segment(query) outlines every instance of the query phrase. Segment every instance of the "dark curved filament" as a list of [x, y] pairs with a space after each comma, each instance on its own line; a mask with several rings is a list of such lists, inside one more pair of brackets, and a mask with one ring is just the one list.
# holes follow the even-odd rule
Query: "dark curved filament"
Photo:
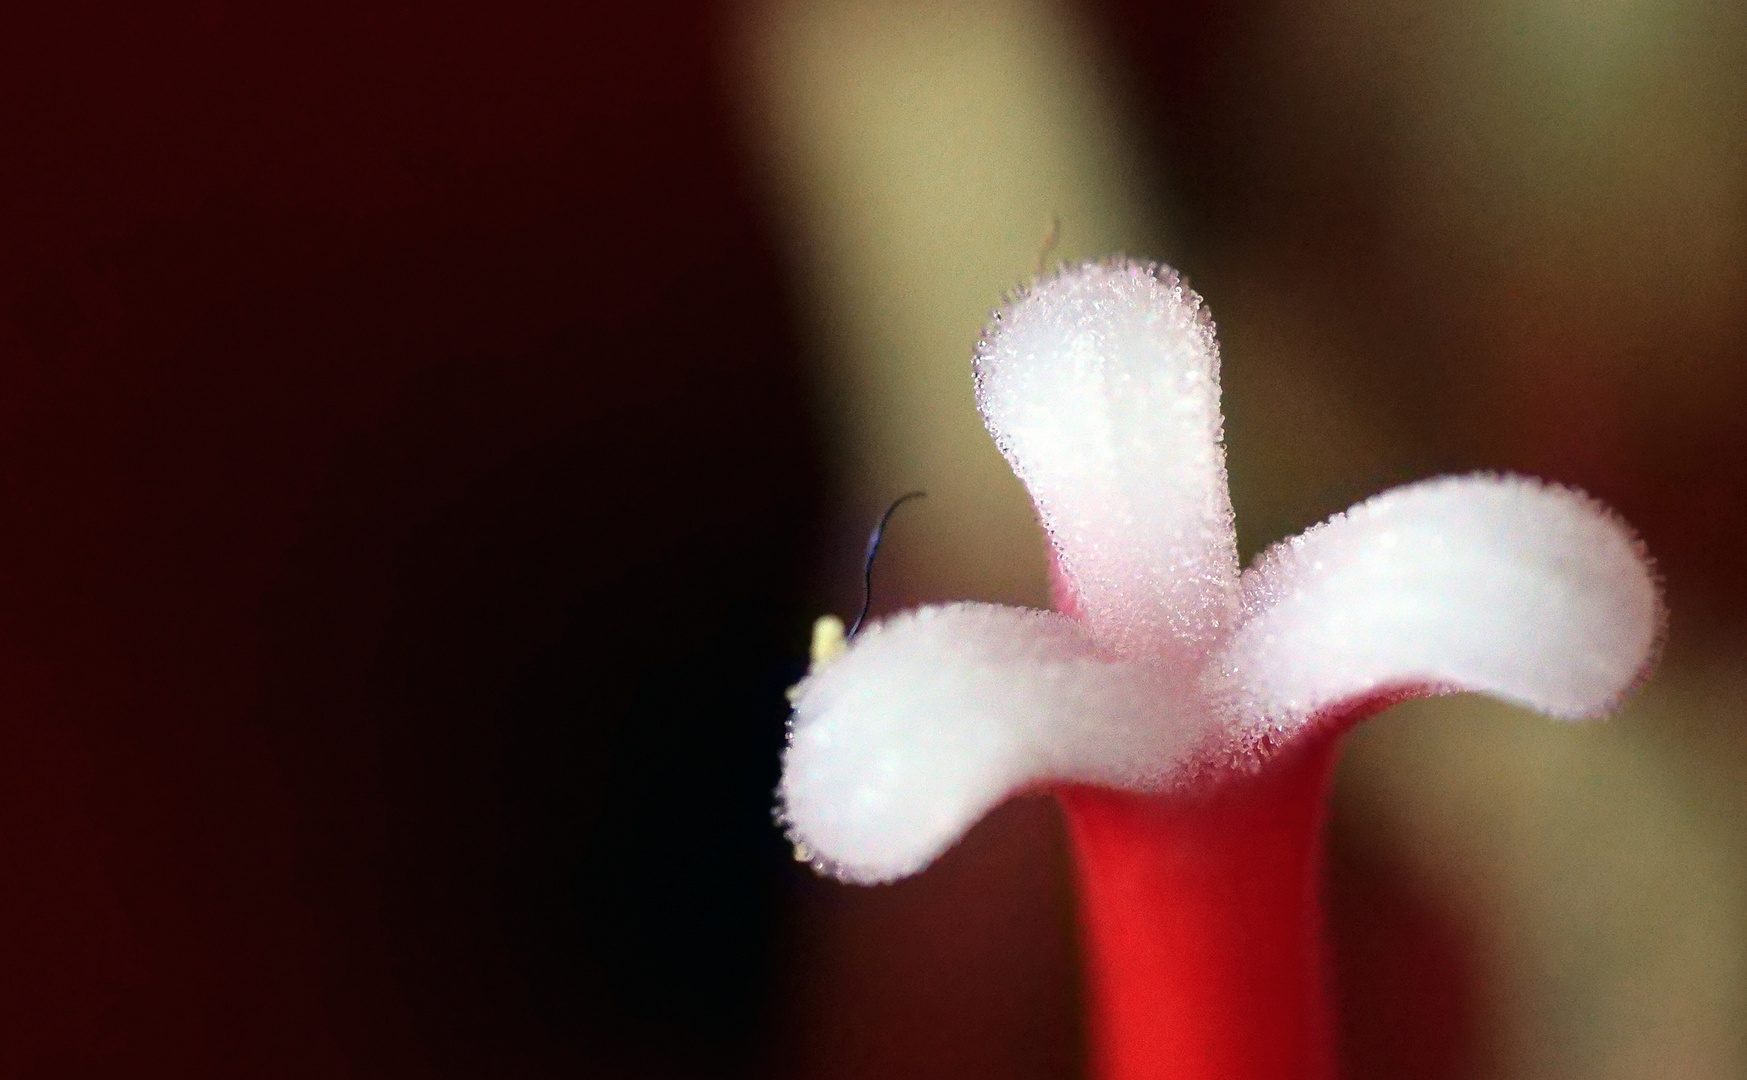
[[862, 626], [871, 606], [871, 578], [873, 565], [887, 526], [898, 508], [905, 503], [914, 499], [925, 497], [926, 492], [918, 490], [902, 494], [887, 507], [869, 538], [864, 559], [863, 576], [864, 593], [860, 610], [846, 635], [852, 639]]

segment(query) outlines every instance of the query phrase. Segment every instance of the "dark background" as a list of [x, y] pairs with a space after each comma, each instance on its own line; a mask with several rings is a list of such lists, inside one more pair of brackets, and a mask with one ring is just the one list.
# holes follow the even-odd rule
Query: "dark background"
[[768, 822], [787, 683], [795, 677], [807, 623], [796, 594], [819, 486], [778, 274], [727, 134], [709, 5], [246, 5], [68, 6], [0, 18], [0, 461], [4, 477], [0, 618], [5, 714], [0, 778], [0, 1071], [16, 1076], [608, 1075], [621, 1057], [641, 1076], [707, 1051], [714, 1071], [740, 1072], [764, 1011], [784, 847]]

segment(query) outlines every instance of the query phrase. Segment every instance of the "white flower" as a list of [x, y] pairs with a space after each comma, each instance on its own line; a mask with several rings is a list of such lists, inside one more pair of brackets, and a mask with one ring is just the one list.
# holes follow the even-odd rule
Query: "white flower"
[[1659, 592], [1640, 543], [1608, 510], [1578, 492], [1528, 479], [1487, 475], [1437, 479], [1390, 490], [1272, 549], [1240, 576], [1221, 440], [1217, 340], [1201, 301], [1166, 267], [1116, 260], [1083, 265], [1038, 283], [995, 316], [974, 356], [977, 398], [988, 429], [1031, 494], [1050, 539], [1069, 614], [970, 602], [926, 607], [871, 625], [797, 687], [778, 810], [794, 841], [820, 868], [857, 882], [887, 881], [922, 869], [1009, 793], [1058, 780], [1159, 791], [1229, 767], [1254, 768], [1313, 723], [1359, 714], [1391, 699], [1460, 690], [1482, 691], [1566, 719], [1604, 714], [1651, 664], [1663, 622]]

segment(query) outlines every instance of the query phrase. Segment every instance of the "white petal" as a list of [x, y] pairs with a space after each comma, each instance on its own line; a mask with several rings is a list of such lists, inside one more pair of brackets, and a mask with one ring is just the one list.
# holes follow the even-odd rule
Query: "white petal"
[[1480, 690], [1564, 719], [1591, 717], [1607, 711], [1635, 682], [1653, 658], [1663, 621], [1659, 590], [1640, 544], [1608, 510], [1580, 493], [1520, 477], [1472, 476], [1428, 481], [1391, 490], [1271, 550], [1244, 577], [1246, 619], [1213, 674], [1247, 713], [1287, 725], [1380, 691]]
[[1009, 793], [1044, 779], [1071, 779], [1133, 787], [1162, 786], [1178, 774], [1191, 751], [1207, 741], [1213, 724], [1200, 710], [1198, 689], [1182, 668], [1119, 661], [1095, 647], [1083, 625], [1055, 613], [985, 604], [963, 603], [921, 609], [863, 629], [843, 655], [820, 668], [799, 687], [779, 798], [790, 836], [826, 869], [851, 880], [874, 882], [902, 876], [924, 867]]
[[1217, 349], [1213, 326], [1199, 299], [1168, 267], [1117, 260], [1083, 265], [1038, 283], [996, 316], [975, 351], [976, 391], [986, 425], [1034, 500], [1084, 617], [1099, 643], [1130, 656], [1163, 650], [1199, 652], [1228, 629], [1237, 606], [1237, 561], [1221, 434]]

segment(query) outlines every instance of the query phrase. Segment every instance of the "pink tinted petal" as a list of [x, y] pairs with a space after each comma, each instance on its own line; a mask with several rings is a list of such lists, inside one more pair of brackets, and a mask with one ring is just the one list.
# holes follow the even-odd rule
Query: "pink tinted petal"
[[1196, 655], [1225, 633], [1237, 608], [1237, 561], [1221, 434], [1217, 349], [1213, 325], [1199, 299], [1169, 268], [1120, 260], [1081, 265], [1039, 282], [994, 317], [975, 353], [977, 400], [990, 432], [1032, 496], [1082, 615], [1100, 644], [1132, 657], [1160, 651]]
[[1244, 574], [1245, 621], [1210, 675], [1248, 716], [1288, 726], [1349, 701], [1399, 689], [1482, 691], [1563, 719], [1591, 718], [1608, 710], [1652, 662], [1663, 622], [1659, 591], [1646, 557], [1632, 533], [1604, 507], [1578, 492], [1518, 477], [1474, 476], [1427, 481], [1388, 491], [1271, 550]]
[[1122, 662], [1095, 647], [1083, 625], [1055, 613], [975, 603], [922, 608], [866, 628], [843, 655], [818, 669], [799, 688], [779, 796], [782, 816], [802, 854], [845, 879], [871, 883], [903, 876], [925, 867], [1007, 794], [1046, 778], [1146, 787], [1167, 783], [1179, 772], [1190, 750], [1209, 738], [1210, 725], [1182, 668]]

